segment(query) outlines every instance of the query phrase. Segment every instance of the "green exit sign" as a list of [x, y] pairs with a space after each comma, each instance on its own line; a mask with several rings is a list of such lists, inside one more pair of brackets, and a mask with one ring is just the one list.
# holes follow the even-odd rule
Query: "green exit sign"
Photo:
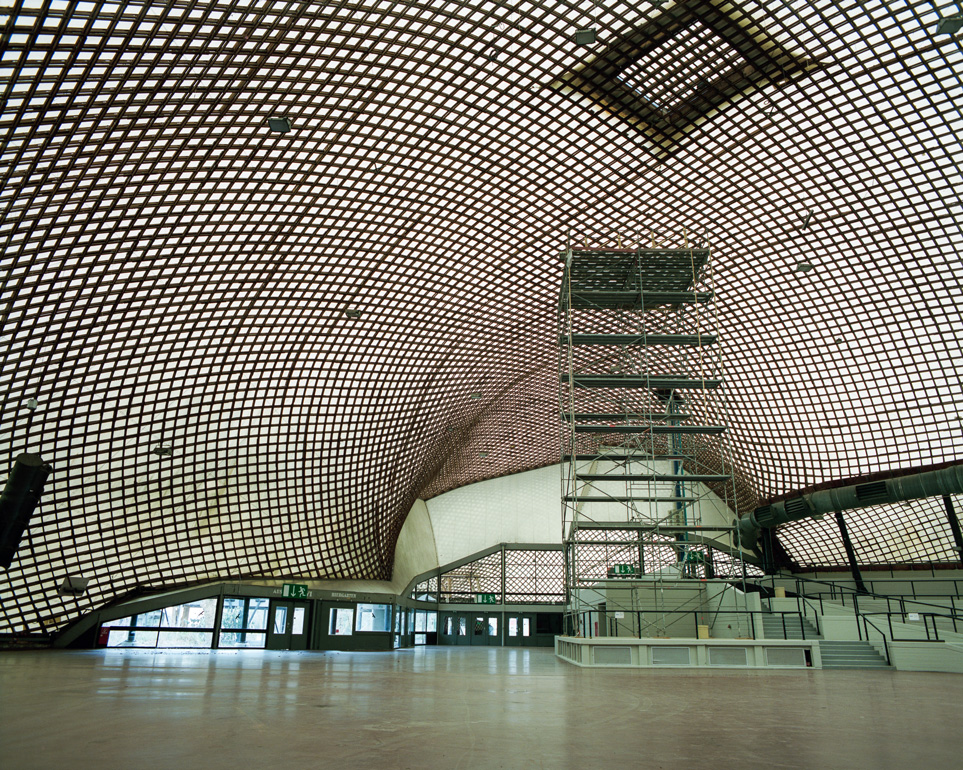
[[283, 584], [282, 596], [288, 598], [308, 598], [308, 586], [300, 584]]
[[497, 595], [493, 593], [488, 594], [476, 594], [476, 603], [483, 604], [497, 604]]
[[614, 564], [612, 567], [612, 575], [632, 575], [636, 574], [636, 569], [634, 565], [626, 564]]

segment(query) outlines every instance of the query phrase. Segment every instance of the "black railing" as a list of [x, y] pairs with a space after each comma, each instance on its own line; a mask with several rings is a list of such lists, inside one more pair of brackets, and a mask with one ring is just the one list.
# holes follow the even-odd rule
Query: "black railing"
[[869, 620], [866, 616], [857, 614], [857, 626], [859, 633], [860, 639], [871, 644], [872, 642], [870, 635], [870, 628], [874, 629], [879, 634], [883, 644], [884, 657], [888, 666], [892, 664], [890, 654], [888, 641], [886, 635], [876, 624]]
[[958, 616], [935, 613], [914, 613], [923, 621], [924, 639], [917, 636], [910, 636], [896, 637], [893, 627], [894, 617], [898, 618], [896, 622], [905, 624], [909, 622], [906, 616], [897, 612], [867, 612], [860, 615], [865, 624], [867, 618], [871, 616], [876, 617], [886, 617], [890, 641], [911, 642], [935, 642], [944, 641], [940, 636], [940, 630], [936, 619], [941, 618], [951, 621], [953, 628], [953, 633], [960, 633], [958, 623], [963, 621]]
[[[746, 622], [749, 637], [712, 637], [717, 638], [742, 638], [757, 639], [756, 618], [778, 617], [782, 637], [763, 636], [765, 638], [798, 641], [808, 641], [814, 638], [810, 632], [807, 636], [807, 620], [801, 612], [748, 610], [726, 611], [688, 610], [682, 609], [661, 611], [615, 610], [609, 608], [605, 611], [589, 610], [569, 615], [569, 634], [584, 638], [658, 638], [663, 637], [693, 639], [697, 636], [672, 637], [670, 631], [681, 623], [698, 632], [698, 626], [707, 626], [711, 632], [713, 626], [725, 622], [728, 617]], [[790, 632], [798, 629], [801, 639], [790, 638]], [[714, 624], [703, 622], [712, 615]], [[659, 631], [663, 633], [642, 633], [646, 631]], [[798, 622], [798, 626], [791, 623], [794, 618]], [[621, 613], [622, 617], [615, 617], [616, 612]], [[654, 621], [648, 620], [654, 616], [658, 619]]]
[[[770, 590], [775, 590], [777, 581], [794, 583], [793, 594], [812, 600], [837, 602], [845, 606], [853, 606], [858, 612], [859, 598], [866, 598], [886, 601], [887, 611], [907, 614], [913, 610], [907, 608], [907, 603], [921, 607], [931, 607], [935, 611], [945, 612], [948, 608], [952, 614], [963, 621], [963, 616], [957, 613], [957, 596], [940, 593], [923, 594], [918, 592], [914, 581], [908, 579], [898, 581], [911, 585], [912, 597], [894, 596], [867, 591], [862, 591], [836, 583], [805, 578], [794, 575], [773, 575], [755, 579], [756, 583], [762, 585], [769, 583]], [[938, 582], [952, 585], [955, 592], [963, 584], [963, 580], [955, 579], [928, 580], [928, 583]], [[949, 608], [944, 604], [922, 601], [921, 598], [948, 600]], [[821, 587], [816, 591], [815, 586]], [[870, 580], [867, 585], [873, 584]]]
[[[796, 589], [790, 598], [808, 603], [811, 598], [817, 600], [822, 614], [824, 600], [837, 602], [852, 609], [856, 619], [858, 639], [872, 643], [872, 631], [876, 632], [882, 641], [886, 660], [890, 664], [889, 641], [907, 641], [911, 642], [942, 641], [939, 634], [938, 620], [942, 619], [952, 625], [954, 633], [959, 633], [963, 628], [963, 615], [956, 614], [954, 597], [935, 593], [932, 598], [938, 597], [950, 599], [951, 610], [948, 614], [945, 606], [920, 601], [914, 587], [913, 598], [888, 596], [866, 591], [862, 591], [832, 583], [793, 576], [768, 576], [758, 581], [762, 583], [769, 581], [774, 593], [777, 581], [793, 581]], [[893, 626], [894, 618], [901, 623], [913, 622], [918, 618], [922, 620], [925, 637], [896, 637]], [[886, 611], [879, 611], [867, 606], [868, 601], [886, 601]], [[885, 631], [869, 618], [886, 618]], [[809, 590], [812, 585], [825, 586], [830, 590], [814, 592]], [[942, 582], [952, 583], [955, 589], [960, 581], [950, 579]], [[918, 611], [926, 606], [940, 611]], [[861, 598], [864, 604], [860, 608]]]
[[[807, 596], [797, 591], [791, 596], [787, 594], [785, 598], [794, 600], [796, 604], [796, 612], [802, 617], [811, 622], [816, 629], [817, 634], [821, 633], [821, 624], [819, 619], [823, 614], [823, 605], [821, 597], [813, 597]], [[760, 600], [763, 606], [768, 607], [767, 611], [771, 613], [775, 612], [772, 607], [772, 599], [778, 598], [774, 596], [775, 585], [768, 592], [760, 592]], [[815, 606], [811, 599], [815, 600]]]

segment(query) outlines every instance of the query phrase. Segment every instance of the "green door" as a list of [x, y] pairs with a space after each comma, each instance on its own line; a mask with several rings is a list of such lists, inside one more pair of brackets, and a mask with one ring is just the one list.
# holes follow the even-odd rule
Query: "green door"
[[507, 614], [505, 619], [504, 642], [505, 646], [534, 646], [535, 642], [534, 632], [535, 628], [535, 617], [533, 613]]
[[269, 618], [266, 648], [270, 650], [307, 650], [308, 626], [308, 603], [299, 602], [272, 600]]
[[502, 646], [501, 626], [502, 614], [497, 614], [489, 613], [487, 617], [487, 637], [489, 646]]

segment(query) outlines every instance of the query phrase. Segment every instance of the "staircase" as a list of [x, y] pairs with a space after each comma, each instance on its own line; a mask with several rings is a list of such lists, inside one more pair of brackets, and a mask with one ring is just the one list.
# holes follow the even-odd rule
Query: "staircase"
[[[762, 616], [764, 635], [766, 639], [813, 640], [822, 640], [821, 636], [816, 629], [808, 620], [797, 615], [785, 615], [765, 613]], [[785, 617], [785, 634], [783, 628], [783, 617]]]
[[819, 647], [823, 669], [868, 669], [889, 668], [889, 666], [870, 643], [863, 641], [819, 641]]

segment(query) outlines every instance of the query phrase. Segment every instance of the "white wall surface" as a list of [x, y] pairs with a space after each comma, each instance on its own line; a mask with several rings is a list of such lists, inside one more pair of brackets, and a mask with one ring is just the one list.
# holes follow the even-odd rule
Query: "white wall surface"
[[511, 543], [561, 543], [561, 485], [558, 465], [480, 482], [456, 489], [426, 501], [440, 564], [446, 564], [502, 542]]

